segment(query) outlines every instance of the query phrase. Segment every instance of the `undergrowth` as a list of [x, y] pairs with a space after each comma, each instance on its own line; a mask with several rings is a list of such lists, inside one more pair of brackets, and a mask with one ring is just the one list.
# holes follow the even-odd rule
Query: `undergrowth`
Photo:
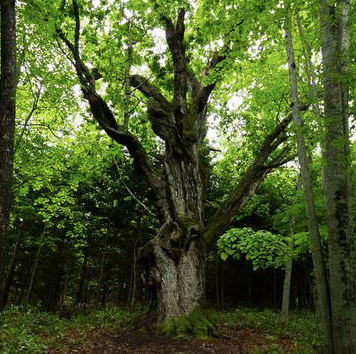
[[224, 327], [236, 329], [243, 329], [250, 328], [255, 329], [267, 335], [268, 340], [268, 344], [267, 348], [256, 348], [252, 354], [283, 354], [280, 343], [284, 341], [292, 343], [292, 354], [316, 354], [321, 353], [320, 341], [314, 313], [308, 312], [292, 312], [284, 319], [280, 313], [267, 309], [261, 310], [250, 308], [238, 308], [233, 310], [215, 311], [211, 311], [209, 315], [215, 323], [219, 323], [219, 327]]
[[80, 311], [69, 318], [64, 318], [59, 314], [44, 312], [34, 307], [27, 308], [19, 307], [8, 307], [0, 315], [0, 354], [16, 354], [21, 353], [38, 354], [46, 353], [49, 348], [59, 348], [64, 349], [63, 346], [91, 346], [87, 338], [87, 333], [95, 328], [102, 328], [106, 329], [123, 327], [129, 325], [131, 321], [131, 313], [127, 310], [116, 307], [110, 307]]
[[[16, 354], [20, 353], [37, 354], [43, 354], [52, 349], [59, 349], [63, 352], [69, 352], [71, 348], [90, 348], [91, 343], [88, 334], [95, 328], [109, 329], [132, 328], [136, 319], [142, 315], [142, 308], [131, 312], [127, 309], [116, 307], [109, 307], [93, 309], [70, 309], [72, 313], [68, 318], [52, 313], [43, 312], [36, 308], [10, 307], [0, 313], [0, 354]], [[310, 313], [293, 313], [284, 321], [278, 313], [268, 310], [259, 311], [259, 310], [239, 308], [229, 311], [219, 311], [211, 310], [203, 312], [199, 310], [193, 312], [189, 318], [183, 318], [167, 323], [163, 328], [163, 333], [180, 337], [191, 335], [204, 339], [209, 334], [222, 328], [242, 329], [251, 328], [265, 334], [268, 339], [268, 345], [263, 347], [256, 347], [250, 354], [284, 354], [281, 343], [286, 342], [291, 343], [289, 354], [316, 354], [319, 346], [314, 316]]]

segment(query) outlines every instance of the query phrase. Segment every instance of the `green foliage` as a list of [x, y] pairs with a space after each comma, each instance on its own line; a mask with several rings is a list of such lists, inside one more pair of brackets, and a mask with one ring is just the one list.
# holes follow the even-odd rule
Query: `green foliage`
[[290, 246], [292, 238], [261, 230], [255, 232], [250, 228], [244, 228], [238, 229], [234, 228], [229, 230], [218, 239], [217, 244], [221, 258], [225, 261], [230, 257], [237, 260], [243, 255], [252, 262], [253, 268], [255, 270], [259, 268], [275, 268], [283, 266], [292, 256], [292, 250]]
[[5, 309], [1, 314], [0, 349], [1, 353], [7, 354], [26, 353], [44, 353], [48, 347], [48, 344], [64, 336], [65, 321], [61, 319], [56, 315], [52, 314], [39, 312], [38, 310], [32, 308], [27, 310], [14, 307]]
[[188, 335], [192, 335], [198, 338], [202, 339], [207, 338], [214, 328], [213, 323], [208, 319], [206, 315], [202, 310], [197, 308], [198, 309], [193, 310], [191, 314], [187, 317], [179, 317], [181, 318], [171, 320], [166, 322], [161, 329], [161, 332], [165, 335], [173, 335], [177, 337], [183, 337]]

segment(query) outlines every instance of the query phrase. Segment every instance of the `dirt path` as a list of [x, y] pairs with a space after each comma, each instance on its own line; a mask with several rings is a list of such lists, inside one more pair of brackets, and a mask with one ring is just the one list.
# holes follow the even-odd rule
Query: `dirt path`
[[[202, 340], [191, 338], [178, 339], [170, 337], [155, 335], [157, 334], [138, 331], [110, 331], [99, 329], [95, 329], [88, 334], [87, 345], [78, 346], [75, 342], [75, 332], [71, 333], [63, 342], [63, 350], [53, 349], [48, 351], [48, 354], [143, 354], [249, 354], [256, 347], [264, 348], [268, 346], [268, 340], [265, 335], [252, 329], [229, 330], [225, 329], [222, 338], [213, 338], [206, 340]], [[290, 348], [290, 343], [281, 343], [281, 346], [287, 354]]]

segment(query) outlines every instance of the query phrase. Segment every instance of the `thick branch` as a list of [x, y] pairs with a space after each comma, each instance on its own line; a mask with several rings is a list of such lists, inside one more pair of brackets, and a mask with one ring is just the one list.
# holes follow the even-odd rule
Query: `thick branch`
[[[216, 51], [213, 55], [208, 62], [208, 64], [205, 68], [203, 74], [203, 79], [223, 61], [225, 60], [231, 51], [232, 41], [233, 40], [229, 39], [220, 51]], [[196, 104], [198, 113], [202, 112], [205, 108], [208, 102], [211, 93], [216, 85], [216, 81], [215, 81], [201, 87], [199, 94], [195, 96], [196, 98]], [[227, 32], [236, 31], [236, 26], [239, 26], [243, 24], [244, 20], [242, 19], [239, 23], [235, 24], [233, 28], [232, 28]], [[194, 84], [194, 80], [190, 82]], [[190, 80], [192, 77], [187, 78]], [[195, 79], [193, 76], [193, 80]]]
[[[205, 108], [208, 102], [211, 93], [215, 87], [216, 85], [216, 81], [214, 81], [202, 87], [199, 93], [196, 98], [196, 102], [197, 110], [198, 113], [202, 112]], [[226, 59], [226, 48], [224, 48], [221, 53], [216, 52], [213, 57], [209, 60], [209, 62], [204, 71], [204, 76], [206, 76], [220, 63], [225, 59]]]
[[268, 160], [270, 156], [285, 139], [284, 131], [292, 119], [292, 115], [290, 115], [279, 123], [271, 133], [265, 138], [253, 163], [246, 171], [243, 175], [240, 182], [233, 191], [229, 198], [225, 200], [208, 222], [205, 232], [205, 237], [208, 244], [212, 245], [216, 238], [221, 235], [234, 219], [235, 217], [242, 209], [251, 197], [265, 177], [271, 170], [275, 166], [279, 165], [286, 157], [288, 150], [284, 149], [268, 164]]
[[173, 59], [174, 73], [174, 97], [173, 102], [176, 110], [181, 112], [182, 114], [186, 114], [186, 103], [187, 83], [187, 79], [186, 60], [184, 42], [184, 32], [185, 28], [184, 23], [185, 10], [181, 9], [179, 13], [176, 26], [173, 24], [172, 20], [168, 18], [164, 18], [166, 26], [166, 39]]
[[143, 93], [149, 99], [147, 107], [148, 117], [152, 125], [152, 128], [156, 135], [157, 135], [166, 141], [171, 141], [175, 139], [176, 125], [172, 114], [173, 112], [173, 107], [171, 103], [162, 95], [158, 89], [149, 83], [147, 79], [139, 75], [133, 75], [130, 79], [131, 85]]
[[130, 78], [130, 85], [138, 90], [148, 98], [152, 98], [160, 104], [162, 108], [163, 109], [168, 112], [172, 110], [172, 106], [171, 104], [161, 93], [155, 86], [151, 85], [148, 79], [140, 75], [132, 75]]

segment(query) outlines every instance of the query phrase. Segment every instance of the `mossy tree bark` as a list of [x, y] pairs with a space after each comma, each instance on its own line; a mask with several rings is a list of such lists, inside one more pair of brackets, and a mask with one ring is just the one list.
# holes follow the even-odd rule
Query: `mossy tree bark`
[[285, 130], [291, 119], [291, 116], [279, 123], [267, 136], [256, 156], [255, 161], [242, 177], [241, 181], [232, 194], [217, 211], [212, 219], [206, 224], [204, 213], [206, 174], [204, 140], [207, 132], [206, 113], [209, 97], [216, 83], [204, 84], [204, 77], [221, 62], [226, 58], [227, 47], [221, 52], [225, 54], [216, 53], [210, 60], [202, 75], [198, 78], [187, 63], [184, 42], [185, 25], [184, 21], [185, 11], [181, 8], [175, 23], [169, 18], [164, 18], [168, 47], [173, 60], [173, 96], [170, 101], [146, 78], [139, 75], [130, 75], [130, 85], [147, 97], [147, 113], [154, 133], [165, 142], [165, 153], [160, 158], [160, 168], [155, 167], [151, 157], [147, 154], [138, 138], [128, 131], [126, 124], [119, 125], [108, 105], [95, 89], [95, 79], [89, 69], [84, 65], [79, 50], [80, 19], [78, 6], [74, 0], [73, 7], [75, 18], [75, 38], [73, 43], [61, 29], [57, 30], [58, 35], [66, 45], [74, 58], [75, 67], [84, 95], [88, 102], [93, 116], [112, 139], [127, 148], [137, 167], [146, 178], [155, 196], [156, 213], [161, 225], [159, 233], [140, 250], [140, 259], [144, 266], [146, 283], [153, 293], [153, 304], [149, 319], [151, 324], [157, 324], [189, 314], [203, 299], [205, 287], [205, 253], [206, 243], [212, 244], [215, 238], [221, 234], [248, 200], [266, 175], [271, 169], [285, 162], [289, 151]]
[[14, 139], [15, 121], [16, 99], [17, 76], [16, 69], [16, 25], [15, 0], [1, 0], [1, 78], [0, 109], [0, 309], [4, 306], [3, 289], [5, 281], [5, 265], [7, 247], [8, 233], [8, 222], [11, 204], [12, 194], [12, 173], [14, 149]]
[[324, 122], [326, 131], [325, 152], [325, 182], [324, 186], [327, 206], [328, 237], [331, 311], [334, 348], [334, 354], [356, 353], [356, 265], [351, 212], [351, 191], [348, 170], [349, 165], [348, 88], [349, 25], [348, 13], [350, 4], [348, 0], [343, 0], [335, 3], [324, 0], [321, 3], [321, 20], [323, 35], [322, 53], [324, 80]]

